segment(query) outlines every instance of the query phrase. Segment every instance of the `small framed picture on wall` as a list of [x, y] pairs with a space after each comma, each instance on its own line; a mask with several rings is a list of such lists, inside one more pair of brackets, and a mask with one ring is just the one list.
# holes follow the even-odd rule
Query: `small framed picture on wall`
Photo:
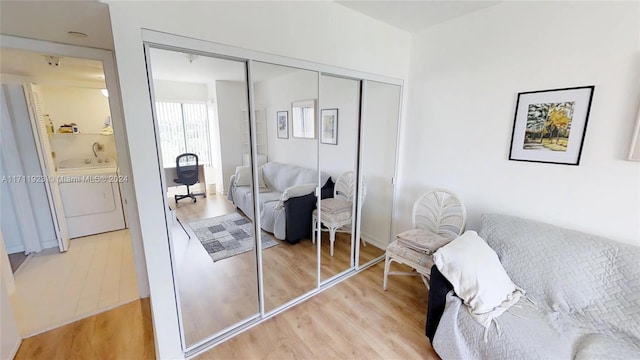
[[328, 144], [337, 145], [338, 137], [338, 109], [322, 109], [321, 112], [321, 124], [322, 126], [321, 143]]
[[288, 139], [289, 137], [288, 124], [288, 111], [279, 111], [278, 110], [276, 119], [277, 127], [277, 137], [281, 139]]

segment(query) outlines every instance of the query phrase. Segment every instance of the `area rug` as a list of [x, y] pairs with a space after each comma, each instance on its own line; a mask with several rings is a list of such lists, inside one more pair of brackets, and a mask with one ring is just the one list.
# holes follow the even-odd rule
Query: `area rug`
[[[232, 213], [225, 215], [207, 219], [190, 222], [189, 225], [214, 262], [236, 255], [253, 250], [255, 242], [253, 235], [254, 224], [239, 213]], [[262, 231], [261, 241], [263, 250], [280, 244], [273, 239], [271, 235]]]

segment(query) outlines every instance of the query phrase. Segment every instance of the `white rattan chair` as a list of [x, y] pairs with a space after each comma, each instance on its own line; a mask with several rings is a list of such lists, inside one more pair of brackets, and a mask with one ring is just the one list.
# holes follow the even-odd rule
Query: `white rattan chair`
[[[352, 233], [353, 206], [347, 211], [343, 211], [335, 213], [330, 213], [322, 212], [321, 221], [325, 228], [320, 229], [330, 232], [330, 253], [332, 257], [334, 253], [335, 232], [345, 232]], [[355, 178], [353, 172], [347, 172], [338, 177], [334, 187], [334, 198], [340, 198], [352, 203], [356, 190], [354, 184]], [[315, 244], [316, 230], [318, 219], [318, 211], [317, 209], [312, 212], [312, 243]], [[361, 207], [366, 195], [366, 183], [363, 176], [360, 196], [360, 200], [357, 205]], [[363, 245], [367, 246], [362, 238]]]
[[[466, 222], [466, 210], [462, 201], [454, 194], [447, 190], [441, 189], [435, 189], [424, 194], [414, 203], [413, 212], [413, 228], [425, 229], [449, 238], [453, 239], [460, 235], [464, 230]], [[434, 263], [431, 255], [416, 251], [403, 246], [396, 239], [388, 245], [386, 250], [383, 289], [387, 290], [388, 275], [403, 275], [420, 276], [425, 284], [429, 288], [430, 271]], [[391, 263], [395, 262], [409, 266], [415, 270], [411, 272], [395, 271], [389, 271]]]

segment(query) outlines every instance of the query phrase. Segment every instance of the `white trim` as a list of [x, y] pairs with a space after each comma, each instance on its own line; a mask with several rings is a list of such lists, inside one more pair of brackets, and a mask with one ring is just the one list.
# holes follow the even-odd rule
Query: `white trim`
[[389, 244], [390, 239], [387, 239], [387, 241], [385, 244], [385, 240], [365, 233], [361, 233], [361, 237], [365, 239], [367, 244], [371, 244], [378, 248], [384, 251]]

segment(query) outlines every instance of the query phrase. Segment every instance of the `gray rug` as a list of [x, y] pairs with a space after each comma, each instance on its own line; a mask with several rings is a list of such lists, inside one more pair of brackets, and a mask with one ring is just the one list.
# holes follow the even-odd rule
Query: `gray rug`
[[[229, 214], [212, 218], [190, 222], [189, 225], [214, 262], [239, 254], [253, 250], [255, 242], [253, 235], [253, 223], [243, 216], [238, 213]], [[262, 231], [261, 241], [262, 241], [262, 250], [278, 245], [278, 242], [273, 239], [268, 233]]]

